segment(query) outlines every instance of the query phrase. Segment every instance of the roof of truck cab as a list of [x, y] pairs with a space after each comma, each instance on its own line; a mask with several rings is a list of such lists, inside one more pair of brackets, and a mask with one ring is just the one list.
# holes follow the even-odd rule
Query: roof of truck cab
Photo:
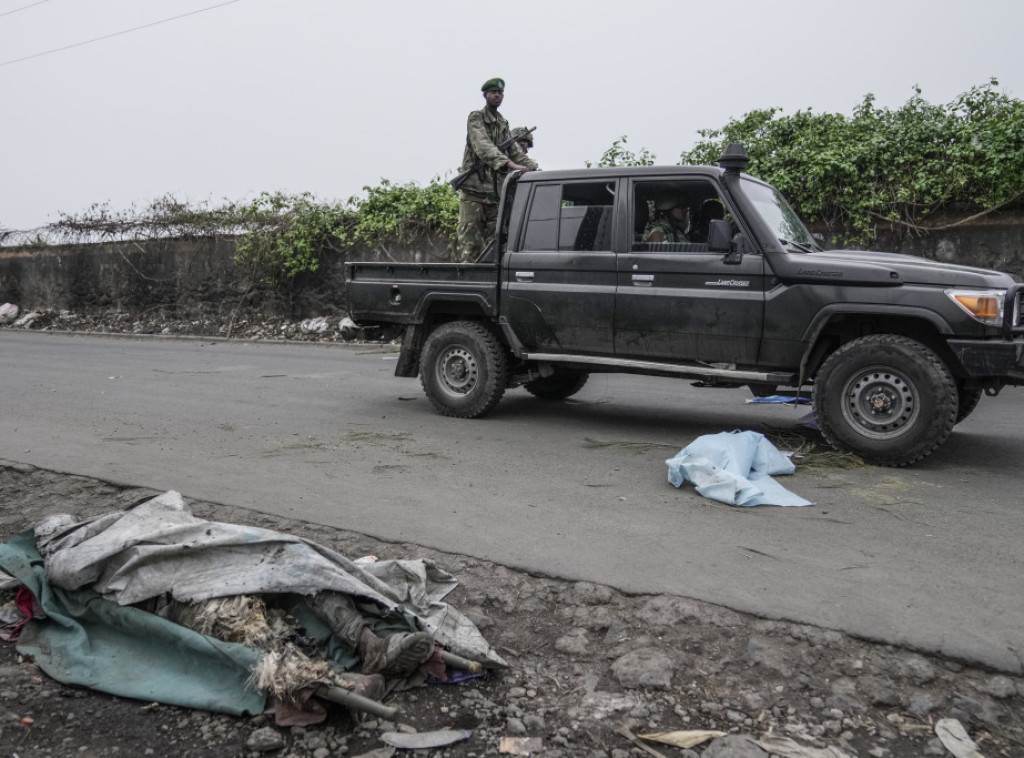
[[684, 175], [695, 176], [720, 176], [725, 170], [717, 166], [697, 165], [680, 166], [676, 165], [656, 165], [654, 166], [633, 166], [533, 171], [521, 174], [519, 182], [556, 181], [586, 179], [597, 180], [627, 177], [660, 178]]

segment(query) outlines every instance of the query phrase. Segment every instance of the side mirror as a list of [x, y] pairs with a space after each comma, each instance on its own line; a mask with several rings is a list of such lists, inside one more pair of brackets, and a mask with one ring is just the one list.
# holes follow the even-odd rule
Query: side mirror
[[732, 222], [722, 219], [715, 219], [710, 221], [708, 236], [708, 248], [710, 252], [729, 253], [732, 249], [733, 236], [732, 233]]

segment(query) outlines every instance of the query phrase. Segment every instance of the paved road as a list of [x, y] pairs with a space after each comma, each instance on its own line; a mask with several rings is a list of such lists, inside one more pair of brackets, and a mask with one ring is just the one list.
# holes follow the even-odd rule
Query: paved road
[[1017, 673], [1024, 671], [1023, 509], [1019, 464], [1024, 458], [1024, 389], [1012, 388], [982, 404], [938, 453], [909, 471], [873, 468], [804, 470], [781, 482], [817, 505], [805, 508], [739, 508], [718, 504], [667, 484], [665, 460], [698, 435], [737, 428], [789, 431], [805, 409], [745, 404], [745, 391], [695, 389], [675, 379], [597, 375], [574, 400], [550, 405], [516, 389], [484, 420], [445, 419], [432, 412], [416, 381], [392, 377], [395, 356], [367, 347], [120, 339], [0, 331], [0, 458], [146, 487], [178, 490], [186, 496], [317, 522], [404, 544], [396, 552], [409, 557], [420, 544], [552, 575], [609, 584], [628, 592], [680, 594], [763, 615], [840, 629], [866, 638], [932, 650]]

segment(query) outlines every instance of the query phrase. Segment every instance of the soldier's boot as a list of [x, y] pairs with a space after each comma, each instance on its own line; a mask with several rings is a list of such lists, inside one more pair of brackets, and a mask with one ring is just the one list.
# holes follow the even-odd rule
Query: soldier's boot
[[359, 651], [363, 661], [361, 669], [363, 673], [379, 673], [388, 678], [403, 678], [409, 675], [432, 656], [434, 651], [434, 638], [427, 632], [405, 633], [396, 633], [382, 639], [368, 629], [364, 629], [361, 636]]
[[406, 633], [397, 633], [383, 639], [367, 627], [365, 620], [356, 608], [350, 596], [338, 592], [325, 591], [316, 594], [311, 603], [316, 614], [329, 625], [337, 638], [362, 658], [361, 672], [365, 674], [382, 674], [386, 677], [400, 678], [409, 674], [433, 655], [434, 643], [432, 636], [426, 632]]

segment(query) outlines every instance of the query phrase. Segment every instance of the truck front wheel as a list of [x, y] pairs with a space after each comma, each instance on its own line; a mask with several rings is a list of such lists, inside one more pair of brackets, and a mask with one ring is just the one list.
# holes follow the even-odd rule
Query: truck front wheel
[[492, 331], [480, 323], [469, 321], [456, 321], [441, 325], [428, 336], [423, 348], [420, 367], [421, 383], [428, 398], [436, 410], [443, 415], [464, 418], [474, 418], [486, 414], [501, 400], [508, 382], [508, 362], [505, 350]]
[[826, 360], [815, 379], [813, 398], [815, 418], [826, 440], [834, 447], [856, 453], [869, 463], [887, 466], [905, 466], [928, 455], [941, 445], [950, 435], [958, 414], [958, 391], [951, 373], [935, 353], [923, 344], [903, 336], [882, 334], [863, 337], [843, 345]]
[[975, 410], [983, 395], [983, 390], [979, 389], [968, 389], [960, 382], [958, 386], [959, 403], [956, 421], [957, 425], [964, 420]]

